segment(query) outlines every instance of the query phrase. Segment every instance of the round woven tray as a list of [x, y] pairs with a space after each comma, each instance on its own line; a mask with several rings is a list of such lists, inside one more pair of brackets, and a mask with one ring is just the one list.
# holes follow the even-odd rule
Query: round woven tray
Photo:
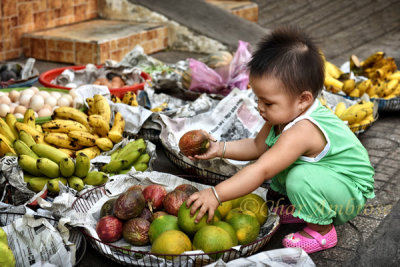
[[[76, 246], [76, 261], [74, 266], [78, 266], [79, 264], [82, 260], [86, 252], [87, 245], [86, 240], [82, 234], [78, 229], [74, 228], [69, 228], [70, 232], [69, 241], [75, 244]], [[25, 215], [22, 213], [16, 213], [10, 212], [0, 211], [0, 215], [1, 221], [0, 226], [3, 227], [11, 223]], [[35, 218], [44, 218], [50, 222], [55, 228], [58, 224], [58, 220], [44, 216], [35, 216]]]
[[[222, 260], [226, 262], [237, 258], [250, 256], [267, 244], [273, 235], [278, 229], [280, 224], [279, 223], [279, 218], [276, 224], [275, 222], [269, 229], [263, 229], [262, 237], [251, 243], [240, 247], [240, 249], [230, 249], [207, 254], [201, 253], [186, 255], [159, 254], [146, 251], [139, 251], [125, 248], [106, 243], [94, 237], [88, 232], [85, 229], [81, 228], [82, 232], [88, 239], [93, 248], [106, 257], [120, 264], [128, 266], [168, 266], [195, 266], [205, 266], [215, 261], [210, 258], [220, 253], [223, 253]], [[75, 211], [84, 213], [88, 212], [97, 201], [107, 194], [104, 186], [100, 186], [89, 191], [84, 194], [73, 203], [72, 207]], [[167, 260], [173, 256], [174, 261]], [[109, 251], [113, 251], [113, 255], [110, 255]], [[155, 256], [153, 257], [145, 257], [147, 256]]]

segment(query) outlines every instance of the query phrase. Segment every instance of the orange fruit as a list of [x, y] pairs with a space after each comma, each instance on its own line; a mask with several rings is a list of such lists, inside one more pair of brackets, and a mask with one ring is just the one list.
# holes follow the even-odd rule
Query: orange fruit
[[151, 224], [149, 228], [148, 235], [149, 235], [150, 243], [153, 243], [159, 235], [160, 235], [164, 232], [170, 230], [179, 230], [178, 222], [178, 218], [176, 216], [170, 215], [164, 215], [155, 219]]
[[[195, 235], [193, 239], [193, 250], [202, 250], [206, 253], [211, 253], [223, 250], [226, 250], [232, 247], [232, 241], [231, 237], [227, 231], [220, 227], [212, 225], [207, 225], [198, 230]], [[215, 259], [221, 257], [222, 253], [213, 254], [209, 254], [210, 257]]]
[[248, 210], [243, 211], [239, 208], [235, 208], [230, 211], [227, 215], [225, 219], [233, 228], [235, 230], [236, 236], [240, 245], [245, 245], [250, 243], [256, 240], [260, 231], [260, 225], [255, 214]]
[[[156, 239], [152, 245], [151, 250], [152, 253], [165, 254], [173, 254], [178, 255], [186, 251], [192, 250], [192, 246], [191, 242], [189, 238], [186, 234], [181, 231], [177, 230], [169, 230], [164, 232]], [[173, 259], [173, 256], [166, 256], [167, 259]]]
[[224, 221], [221, 221], [213, 223], [214, 226], [217, 226], [225, 230], [231, 236], [232, 242], [232, 246], [234, 246], [238, 245], [238, 241], [236, 235], [236, 233], [232, 226], [228, 223]]
[[[186, 205], [186, 200], [181, 206], [179, 209], [178, 214], [178, 224], [180, 229], [184, 232], [190, 236], [193, 236], [199, 229], [208, 224], [207, 221], [208, 215], [207, 213], [202, 217], [198, 223], [195, 223], [195, 219], [199, 213], [198, 209], [195, 214], [191, 217], [190, 212], [191, 207], [187, 208]], [[212, 222], [221, 221], [221, 216], [217, 209], [213, 218]]]
[[239, 206], [241, 210], [247, 210], [251, 211], [255, 214], [260, 225], [262, 225], [266, 222], [268, 215], [268, 209], [266, 201], [260, 196], [256, 194], [252, 193], [242, 197]]
[[232, 201], [224, 201], [226, 202], [222, 202], [222, 203], [217, 209], [220, 213], [223, 219], [225, 217], [228, 212], [232, 209]]

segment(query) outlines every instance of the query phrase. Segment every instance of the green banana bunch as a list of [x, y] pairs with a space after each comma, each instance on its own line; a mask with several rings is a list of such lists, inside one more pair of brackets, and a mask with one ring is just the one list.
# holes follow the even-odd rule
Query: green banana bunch
[[67, 157], [69, 157], [68, 155], [56, 148], [49, 145], [43, 144], [34, 144], [31, 148], [39, 157], [43, 158], [47, 158], [58, 164], [62, 161], [61, 160]]
[[111, 173], [115, 173], [121, 170], [126, 166], [127, 166], [127, 160], [111, 160], [110, 162], [102, 166], [101, 170], [104, 172]]
[[49, 191], [54, 193], [58, 193], [60, 191], [59, 182], [64, 183], [62, 184], [67, 185], [67, 179], [65, 178], [60, 177], [58, 178], [54, 178], [49, 180], [47, 184]]
[[108, 177], [106, 173], [97, 171], [91, 171], [93, 172], [89, 172], [83, 180], [84, 183], [89, 185], [98, 186], [103, 184], [107, 182], [108, 181]]
[[16, 155], [27, 155], [32, 157], [33, 158], [37, 159], [39, 158], [37, 154], [32, 151], [26, 143], [19, 139], [16, 139], [13, 144], [15, 152], [18, 154]]
[[34, 176], [42, 176], [42, 173], [38, 168], [36, 164], [37, 159], [34, 158], [30, 156], [21, 154], [23, 155], [21, 155], [18, 156], [18, 163], [21, 168], [25, 171]]
[[90, 169], [90, 159], [85, 153], [81, 152], [80, 152], [76, 155], [76, 159], [74, 175], [80, 178], [82, 178], [86, 177]]
[[35, 144], [36, 144], [36, 143], [32, 136], [25, 131], [23, 130], [22, 129], [19, 133], [19, 139], [23, 141], [28, 147], [30, 147]]
[[28, 184], [28, 188], [35, 192], [40, 192], [43, 188], [50, 180], [49, 178], [45, 177], [31, 177], [27, 183]]
[[75, 176], [72, 176], [67, 179], [68, 181], [68, 186], [72, 188], [79, 192], [80, 191], [84, 188], [84, 184], [83, 180], [79, 177]]
[[69, 177], [73, 175], [75, 171], [75, 164], [72, 159], [68, 157], [61, 160], [59, 165], [61, 176], [65, 177]]
[[42, 174], [50, 178], [55, 178], [60, 176], [60, 169], [58, 164], [51, 160], [47, 158], [39, 158], [38, 160], [37, 158], [36, 165], [37, 167]]

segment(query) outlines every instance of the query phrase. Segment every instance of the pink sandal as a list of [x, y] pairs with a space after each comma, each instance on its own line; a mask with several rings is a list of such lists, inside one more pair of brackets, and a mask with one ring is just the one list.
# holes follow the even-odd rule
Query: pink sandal
[[304, 220], [293, 216], [294, 208], [292, 205], [288, 205], [284, 206], [285, 205], [281, 205], [279, 206], [274, 208], [272, 211], [278, 215], [279, 215], [280, 219], [280, 223], [283, 224], [301, 223], [305, 223], [305, 221]]
[[283, 239], [282, 243], [284, 247], [288, 248], [295, 247], [301, 248], [308, 254], [327, 249], [336, 246], [337, 242], [337, 235], [334, 225], [328, 233], [323, 236], [317, 232], [309, 228], [310, 227], [305, 227], [303, 230], [311, 236], [313, 237], [313, 239], [302, 236], [299, 232], [289, 234]]

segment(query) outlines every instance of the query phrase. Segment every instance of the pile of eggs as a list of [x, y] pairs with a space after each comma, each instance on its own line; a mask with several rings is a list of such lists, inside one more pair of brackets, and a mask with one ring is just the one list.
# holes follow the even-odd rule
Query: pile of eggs
[[76, 94], [75, 90], [73, 89], [65, 93], [54, 91], [50, 91], [40, 90], [36, 87], [32, 87], [22, 90], [12, 90], [9, 92], [0, 92], [0, 117], [5, 117], [8, 113], [12, 113], [17, 118], [23, 118], [26, 110], [29, 108], [34, 109], [36, 117], [45, 117], [53, 115], [53, 110], [58, 107], [67, 106], [76, 108], [80, 108], [83, 102], [80, 96]]

